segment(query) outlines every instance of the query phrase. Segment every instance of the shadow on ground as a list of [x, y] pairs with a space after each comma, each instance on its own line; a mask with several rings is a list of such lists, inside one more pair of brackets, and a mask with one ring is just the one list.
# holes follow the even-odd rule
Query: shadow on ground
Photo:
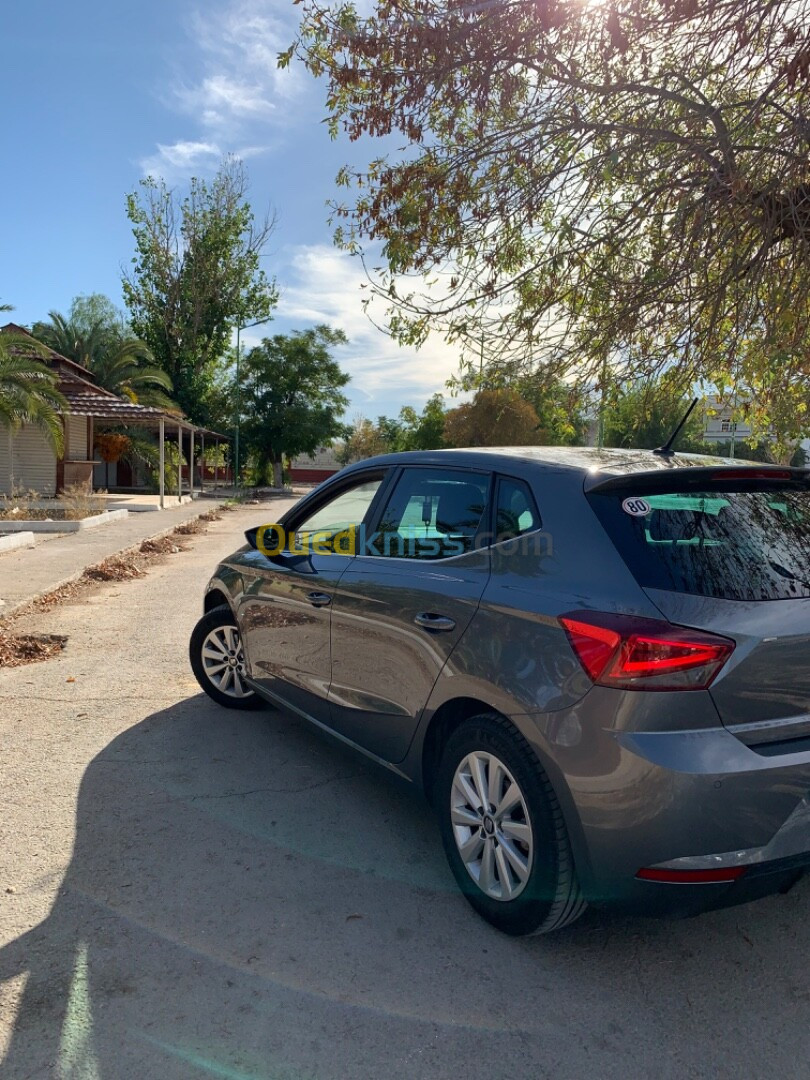
[[327, 1077], [569, 1077], [806, 1075], [810, 994], [805, 945], [809, 890], [802, 884], [787, 897], [682, 923], [619, 920], [590, 915], [576, 928], [547, 939], [509, 940], [479, 921], [453, 890], [431, 814], [409, 787], [301, 724], [277, 713], [227, 714], [200, 696], [153, 715], [112, 742], [88, 767], [80, 789], [74, 856], [48, 919], [0, 951], [0, 981], [24, 974], [26, 983], [3, 1070], [4, 1077], [135, 1078], [220, 1077], [232, 1079]]

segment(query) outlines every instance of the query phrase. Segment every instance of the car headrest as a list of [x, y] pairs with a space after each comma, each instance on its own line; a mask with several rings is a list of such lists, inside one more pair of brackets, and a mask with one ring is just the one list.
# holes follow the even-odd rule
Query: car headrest
[[461, 534], [472, 536], [477, 530], [483, 510], [484, 499], [479, 488], [471, 484], [454, 484], [449, 486], [440, 494], [436, 516], [436, 527], [439, 532]]

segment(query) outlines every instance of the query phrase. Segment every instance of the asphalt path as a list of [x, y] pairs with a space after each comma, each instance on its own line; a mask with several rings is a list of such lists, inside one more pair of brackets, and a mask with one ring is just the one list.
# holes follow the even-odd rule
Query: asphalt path
[[26, 620], [25, 629], [68, 635], [67, 649], [53, 661], [0, 672], [0, 1075], [5, 1078], [57, 1077], [61, 1080], [220, 1078], [231, 1080], [434, 1077], [470, 1080], [808, 1076], [810, 1055], [809, 885], [802, 882], [786, 896], [681, 922], [618, 919], [590, 911], [574, 928], [546, 938], [510, 939], [482, 922], [455, 891], [430, 810], [406, 784], [298, 720], [277, 711], [241, 714], [220, 709], [199, 692], [187, 662], [187, 643], [206, 581], [218, 559], [240, 544], [242, 530], [274, 516], [267, 508], [249, 507], [228, 515], [140, 580], [100, 586], [76, 600]]

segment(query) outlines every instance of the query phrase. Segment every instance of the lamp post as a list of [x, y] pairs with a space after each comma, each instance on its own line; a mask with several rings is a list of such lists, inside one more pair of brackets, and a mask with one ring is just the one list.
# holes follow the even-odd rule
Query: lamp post
[[237, 324], [236, 361], [236, 407], [234, 453], [235, 474], [234, 479], [235, 487], [238, 492], [240, 484], [240, 434], [241, 412], [241, 389], [240, 366], [241, 342], [241, 330], [261, 325], [269, 321], [269, 319], [262, 319], [249, 324]]

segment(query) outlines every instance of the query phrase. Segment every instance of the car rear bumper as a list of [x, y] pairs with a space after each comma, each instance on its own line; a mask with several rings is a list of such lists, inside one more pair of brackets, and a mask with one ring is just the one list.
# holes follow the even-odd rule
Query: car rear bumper
[[689, 917], [722, 908], [746, 903], [790, 890], [810, 868], [810, 852], [793, 858], [755, 865], [733, 882], [709, 884], [672, 884], [635, 880], [620, 894], [607, 901], [597, 899], [591, 902], [597, 907], [608, 907], [626, 914], [653, 917]]
[[[537, 748], [560, 774], [561, 804], [567, 820], [583, 892], [591, 903], [644, 914], [688, 914], [754, 899], [789, 888], [810, 865], [810, 739], [806, 751], [781, 755], [759, 753], [721, 726], [707, 694], [678, 695], [682, 718], [687, 704], [690, 727], [650, 730], [654, 720], [666, 719], [666, 695], [626, 694], [599, 690], [563, 716], [557, 714], [550, 723], [536, 719], [541, 732]], [[694, 882], [688, 878], [726, 870], [741, 873], [735, 880]], [[672, 872], [673, 880], [640, 880], [638, 873], [649, 869]]]

